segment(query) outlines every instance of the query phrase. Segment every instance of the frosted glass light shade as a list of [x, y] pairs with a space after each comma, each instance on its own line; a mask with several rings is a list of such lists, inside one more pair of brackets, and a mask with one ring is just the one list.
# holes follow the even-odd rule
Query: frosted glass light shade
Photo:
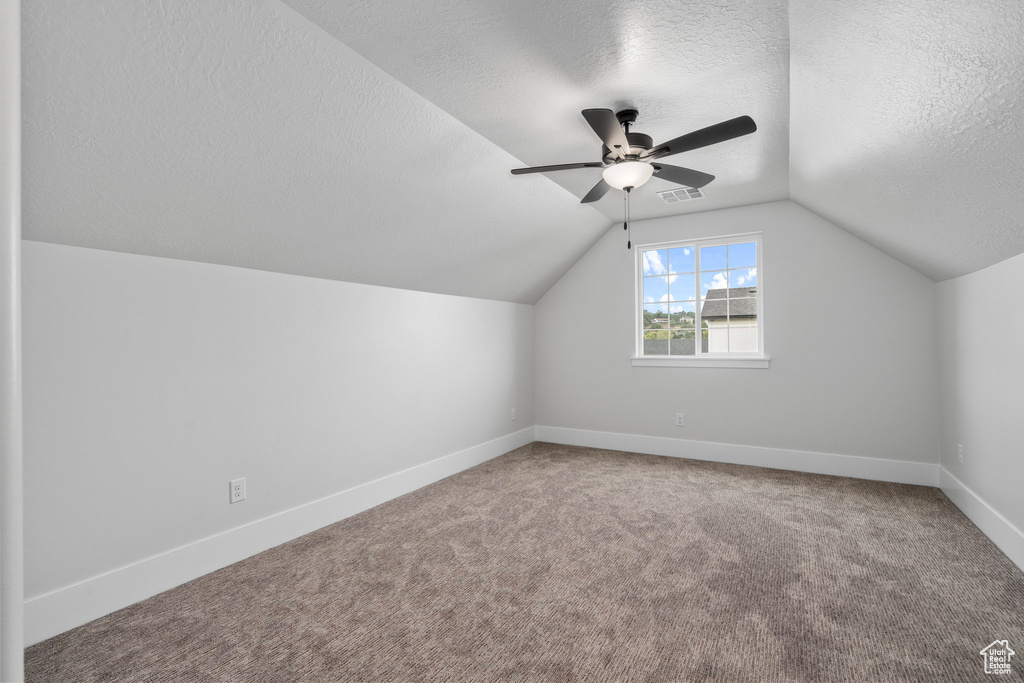
[[635, 161], [622, 161], [603, 170], [603, 177], [606, 183], [612, 187], [621, 190], [627, 187], [639, 188], [650, 179], [654, 171], [653, 167], [650, 163]]

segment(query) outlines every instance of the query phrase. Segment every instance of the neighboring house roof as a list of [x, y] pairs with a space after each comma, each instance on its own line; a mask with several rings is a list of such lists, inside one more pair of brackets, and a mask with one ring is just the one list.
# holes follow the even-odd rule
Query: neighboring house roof
[[728, 317], [737, 318], [757, 318], [757, 287], [740, 287], [742, 288], [714, 289], [708, 291], [701, 312], [701, 319], [706, 320], [724, 319]]

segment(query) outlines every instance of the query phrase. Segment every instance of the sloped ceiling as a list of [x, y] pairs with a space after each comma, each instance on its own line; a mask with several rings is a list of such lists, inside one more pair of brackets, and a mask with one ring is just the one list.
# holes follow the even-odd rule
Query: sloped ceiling
[[443, 293], [533, 303], [610, 226], [607, 218], [541, 177], [513, 184], [508, 170], [521, 162], [427, 101], [279, 2], [185, 0], [172, 2], [46, 0], [24, 4], [23, 236], [29, 239]]
[[[320, 26], [462, 122], [530, 166], [601, 160], [601, 142], [580, 115], [584, 108], [638, 109], [639, 116], [633, 130], [651, 135], [657, 144], [691, 131], [742, 115], [750, 115], [760, 126], [756, 134], [669, 158], [664, 161], [716, 175], [716, 180], [706, 188], [707, 199], [690, 207], [665, 203], [655, 192], [676, 187], [657, 177], [631, 196], [631, 217], [639, 219], [782, 199], [788, 197], [788, 22], [786, 1], [673, 3], [644, 0], [577, 0], [556, 3], [549, 0], [433, 0], [393, 0], [387, 3], [285, 0]], [[550, 178], [580, 199], [601, 179], [600, 168], [548, 173]], [[623, 193], [612, 191], [594, 205], [613, 221], [623, 220]]]
[[791, 3], [792, 51], [791, 84], [791, 198], [937, 281], [967, 273], [1024, 252], [1024, 51], [1024, 4], [1018, 0], [816, 0]]
[[586, 107], [639, 108], [638, 129], [659, 141], [745, 113], [755, 118], [760, 130], [749, 136], [672, 158], [671, 162], [717, 175], [703, 200], [668, 206], [654, 192], [671, 186], [656, 178], [632, 195], [634, 219], [792, 198], [936, 280], [962, 274], [1024, 251], [1024, 137], [1018, 103], [1023, 73], [1021, 5], [1014, 0], [949, 3], [942, 0], [765, 0], [667, 3], [623, 0], [375, 2], [308, 0], [182, 0], [162, 2], [48, 0], [24, 3], [24, 236], [31, 239], [406, 288], [530, 303], [536, 300], [614, 222], [621, 221], [621, 193], [611, 193], [593, 206], [578, 203], [600, 175], [594, 168], [535, 177], [508, 174], [516, 166], [597, 160], [600, 144], [578, 113]]

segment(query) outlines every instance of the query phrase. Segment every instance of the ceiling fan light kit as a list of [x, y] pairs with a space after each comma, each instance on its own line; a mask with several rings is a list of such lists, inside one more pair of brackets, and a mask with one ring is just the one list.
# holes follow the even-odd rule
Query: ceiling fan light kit
[[643, 161], [619, 161], [605, 168], [602, 173], [604, 182], [616, 189], [622, 190], [627, 187], [638, 188], [647, 182], [652, 176], [655, 168], [650, 164]]

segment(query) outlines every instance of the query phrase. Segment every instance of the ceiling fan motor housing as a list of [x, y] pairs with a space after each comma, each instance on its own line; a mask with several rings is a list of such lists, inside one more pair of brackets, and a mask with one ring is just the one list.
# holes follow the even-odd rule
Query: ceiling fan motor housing
[[[627, 158], [633, 160], [642, 152], [650, 149], [653, 145], [653, 139], [648, 134], [629, 132], [625, 134], [630, 147]], [[617, 155], [606, 146], [602, 144], [602, 160], [607, 164], [613, 163], [618, 159]]]

